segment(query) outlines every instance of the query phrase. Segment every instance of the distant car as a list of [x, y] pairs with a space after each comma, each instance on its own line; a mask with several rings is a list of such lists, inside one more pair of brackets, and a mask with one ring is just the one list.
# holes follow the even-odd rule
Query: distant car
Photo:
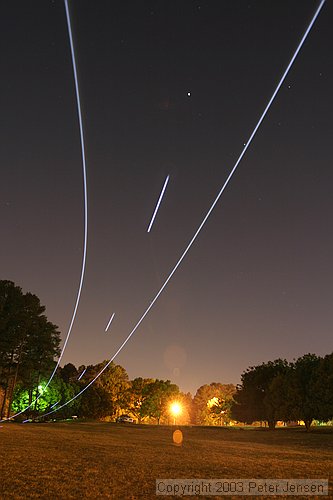
[[134, 419], [127, 415], [122, 415], [120, 416], [116, 419], [117, 424], [118, 423], [134, 423]]

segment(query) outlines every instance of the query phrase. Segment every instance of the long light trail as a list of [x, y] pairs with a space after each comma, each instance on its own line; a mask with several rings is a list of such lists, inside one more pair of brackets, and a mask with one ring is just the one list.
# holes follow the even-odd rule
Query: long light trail
[[75, 396], [58, 408], [41, 416], [43, 417], [47, 416], [57, 411], [71, 403], [93, 384], [108, 367], [125, 346], [140, 325], [155, 303], [187, 254], [216, 205], [228, 184], [260, 126], [272, 104], [285, 79], [302, 47], [326, 0], [322, 0], [298, 45], [288, 65], [276, 87], [270, 99], [251, 134], [235, 164], [229, 174], [226, 180], [198, 228], [179, 259], [162, 286], [144, 313], [113, 356], [100, 371], [91, 381], [88, 385], [84, 388]]
[[111, 316], [109, 321], [105, 329], [105, 332], [107, 332], [111, 324], [111, 323], [113, 320], [115, 316], [115, 313], [113, 313], [112, 316]]
[[171, 176], [167, 175], [161, 192], [158, 200], [153, 214], [147, 230], [148, 234], [150, 232], [155, 219], [165, 191], [170, 177]]
[[88, 225], [88, 208], [87, 185], [86, 160], [84, 135], [79, 87], [78, 81], [76, 60], [72, 32], [70, 15], [68, 5], [68, 0], [64, 0], [70, 45], [76, 96], [77, 109], [79, 125], [81, 150], [83, 175], [84, 195], [84, 239], [82, 263], [80, 279], [78, 291], [74, 309], [69, 328], [56, 366], [46, 386], [47, 387], [53, 378], [61, 361], [69, 339], [76, 316], [81, 296], [85, 272], [87, 251]]
[[[86, 164], [85, 145], [83, 127], [78, 79], [75, 53], [73, 41], [70, 15], [68, 5], [68, 0], [64, 0], [69, 38], [75, 86], [77, 109], [79, 125], [82, 162], [84, 196], [84, 238], [82, 264], [81, 269], [79, 285], [75, 305], [66, 337], [59, 357], [55, 367], [48, 381], [45, 386], [44, 390], [49, 386], [59, 366], [66, 348], [73, 326], [76, 316], [81, 296], [85, 272], [87, 251], [88, 225], [88, 207], [87, 184]], [[10, 419], [14, 418], [29, 409], [41, 396], [40, 393], [35, 400], [26, 408], [10, 417]]]

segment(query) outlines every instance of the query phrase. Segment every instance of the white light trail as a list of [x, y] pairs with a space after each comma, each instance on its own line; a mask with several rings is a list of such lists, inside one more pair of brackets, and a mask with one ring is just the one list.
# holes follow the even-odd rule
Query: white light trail
[[[69, 38], [73, 71], [75, 86], [77, 109], [79, 125], [82, 162], [84, 197], [84, 238], [82, 262], [79, 285], [75, 305], [66, 337], [59, 357], [55, 367], [48, 381], [45, 386], [45, 390], [49, 386], [59, 366], [66, 348], [72, 330], [80, 300], [85, 272], [86, 264], [87, 247], [88, 227], [88, 210], [87, 183], [86, 164], [85, 145], [81, 109], [81, 105], [78, 80], [76, 65], [76, 60], [73, 41], [70, 15], [68, 5], [68, 0], [64, 0]], [[10, 417], [11, 419], [19, 415], [31, 407], [41, 396], [41, 393], [28, 407]]]
[[79, 88], [75, 53], [72, 32], [70, 16], [68, 5], [68, 0], [64, 0], [70, 45], [74, 78], [76, 95], [78, 119], [79, 123], [80, 139], [82, 160], [84, 193], [84, 239], [82, 263], [80, 279], [75, 306], [68, 331], [56, 366], [46, 386], [47, 387], [53, 378], [60, 363], [67, 345], [72, 329], [76, 316], [80, 300], [85, 272], [87, 249], [88, 225], [88, 211], [87, 188], [86, 159], [83, 126]]
[[105, 329], [105, 332], [107, 332], [111, 324], [111, 323], [113, 320], [115, 316], [115, 313], [113, 313], [112, 316], [111, 316], [109, 321]]
[[165, 191], [169, 180], [170, 176], [168, 175], [165, 180], [163, 187], [158, 200], [153, 214], [147, 230], [148, 234], [150, 232], [155, 219]]
[[125, 346], [140, 325], [151, 309], [163, 291], [190, 249], [216, 205], [243, 157], [266, 115], [274, 100], [286, 77], [305, 41], [326, 0], [322, 0], [307, 28], [292, 57], [287, 67], [277, 85], [270, 99], [258, 121], [251, 134], [245, 146], [212, 204], [201, 223], [174, 267], [148, 307], [139, 320], [115, 353], [106, 364], [88, 385], [82, 389], [79, 393], [58, 408], [41, 416], [44, 417], [49, 415], [69, 404], [77, 398], [93, 384], [108, 367]]
[[88, 368], [85, 368], [78, 378], [77, 380], [81, 380], [87, 369]]

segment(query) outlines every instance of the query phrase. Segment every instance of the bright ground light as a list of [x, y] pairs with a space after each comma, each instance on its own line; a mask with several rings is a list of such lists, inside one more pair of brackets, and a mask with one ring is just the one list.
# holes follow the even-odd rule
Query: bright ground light
[[174, 404], [173, 402], [170, 408], [173, 416], [177, 416], [181, 413], [182, 409], [180, 404], [176, 402]]

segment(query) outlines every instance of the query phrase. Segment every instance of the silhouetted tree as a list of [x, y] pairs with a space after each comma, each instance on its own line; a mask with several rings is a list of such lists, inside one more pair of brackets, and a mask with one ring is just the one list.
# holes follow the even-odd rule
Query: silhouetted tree
[[319, 410], [319, 417], [322, 421], [326, 422], [333, 419], [333, 353], [332, 353], [320, 359], [320, 363], [317, 369], [318, 373], [316, 380], [314, 389], [315, 389], [318, 395], [318, 400], [320, 401]]
[[286, 360], [279, 359], [248, 368], [241, 376], [242, 383], [237, 388], [234, 398], [235, 402], [232, 406], [232, 417], [236, 420], [250, 424], [256, 421], [267, 421], [270, 429], [275, 429], [276, 421], [281, 419], [279, 413], [279, 407], [269, 400], [270, 394], [270, 388], [273, 381], [278, 375], [283, 374], [289, 369], [289, 365]]
[[110, 393], [104, 388], [100, 386], [93, 384], [82, 394], [80, 402], [80, 406], [78, 412], [79, 416], [81, 417], [97, 419], [103, 418], [113, 414], [114, 412], [113, 404], [112, 402]]
[[78, 371], [75, 366], [71, 363], [67, 363], [64, 367], [60, 369], [60, 377], [66, 382], [76, 382], [78, 378], [79, 374]]
[[322, 419], [325, 412], [324, 407], [325, 403], [322, 399], [322, 392], [321, 388], [327, 387], [327, 380], [321, 377], [321, 358], [313, 354], [306, 354], [295, 361], [292, 365], [292, 369], [287, 388], [287, 398], [292, 404], [291, 417], [296, 420], [303, 420], [308, 431], [314, 419]]
[[[102, 389], [102, 391], [87, 390], [87, 394], [91, 394], [95, 402], [102, 394], [106, 394], [106, 403], [105, 408], [109, 408], [109, 412], [106, 416], [104, 409], [100, 417], [101, 418], [107, 416], [115, 418], [127, 407], [127, 390], [130, 385], [127, 372], [122, 366], [111, 363], [97, 379], [91, 387], [96, 387]], [[98, 373], [104, 368], [107, 363], [107, 360], [102, 363], [88, 366], [81, 383], [84, 386], [95, 378]], [[86, 408], [88, 407], [89, 403], [85, 395], [83, 399]], [[97, 413], [94, 409], [93, 413], [97, 415]]]
[[0, 381], [3, 391], [3, 397], [0, 412], [2, 417], [6, 413], [9, 417], [14, 392], [17, 382], [29, 392], [29, 405], [38, 394], [38, 387], [42, 378], [50, 373], [54, 366], [54, 360], [59, 354], [60, 334], [57, 326], [48, 321], [44, 314], [45, 310], [37, 296], [30, 293], [23, 294], [22, 289], [10, 281], [0, 281]]

